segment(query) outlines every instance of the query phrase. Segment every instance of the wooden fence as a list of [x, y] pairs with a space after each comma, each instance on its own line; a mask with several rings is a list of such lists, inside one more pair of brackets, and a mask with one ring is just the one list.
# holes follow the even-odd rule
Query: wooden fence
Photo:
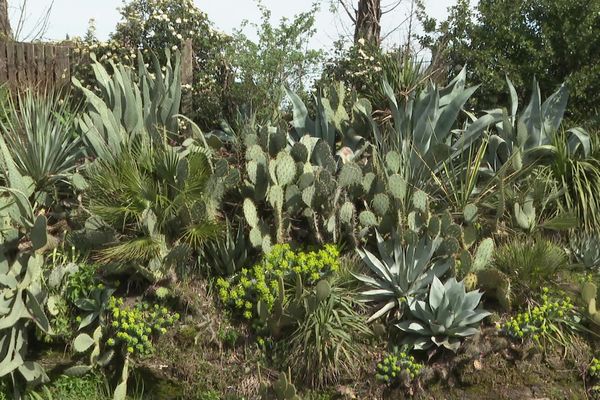
[[17, 90], [29, 87], [48, 88], [57, 88], [69, 83], [71, 78], [72, 49], [70, 47], [46, 44], [23, 43], [7, 41], [0, 41], [0, 85], [6, 84], [12, 90]]
[[[0, 40], [0, 85], [6, 85], [13, 91], [29, 88], [60, 88], [70, 83], [73, 67], [82, 62], [90, 62], [88, 57], [83, 57], [79, 54], [75, 54], [72, 47], [61, 45], [30, 43], [24, 43]], [[193, 79], [193, 68], [192, 43], [189, 39], [184, 45], [182, 51], [182, 84], [191, 84]], [[188, 101], [184, 99], [184, 108]]]

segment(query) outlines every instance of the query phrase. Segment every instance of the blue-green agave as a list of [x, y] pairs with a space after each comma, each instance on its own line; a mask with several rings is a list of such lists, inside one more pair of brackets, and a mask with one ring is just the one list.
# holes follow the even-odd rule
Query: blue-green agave
[[363, 260], [375, 276], [355, 275], [358, 280], [366, 284], [370, 289], [361, 293], [365, 301], [382, 304], [381, 308], [369, 318], [369, 322], [381, 317], [401, 306], [407, 297], [413, 297], [426, 294], [426, 289], [435, 277], [440, 277], [447, 272], [453, 264], [453, 259], [445, 257], [435, 257], [435, 253], [444, 240], [440, 236], [430, 237], [426, 235], [420, 239], [409, 240], [405, 243], [399, 240], [393, 240], [393, 252], [388, 252], [387, 244], [381, 236], [377, 234], [380, 259], [366, 249], [357, 251]]
[[434, 345], [438, 347], [443, 347], [456, 352], [460, 346], [463, 339], [479, 332], [479, 323], [486, 317], [491, 314], [479, 307], [482, 293], [478, 291], [466, 292], [464, 282], [459, 282], [454, 278], [450, 279], [443, 285], [438, 278], [434, 276], [427, 301], [412, 298], [408, 300], [409, 311], [416, 320], [409, 320], [403, 321], [396, 325], [400, 330], [409, 334], [405, 340], [406, 343], [411, 344], [418, 350], [428, 349]]

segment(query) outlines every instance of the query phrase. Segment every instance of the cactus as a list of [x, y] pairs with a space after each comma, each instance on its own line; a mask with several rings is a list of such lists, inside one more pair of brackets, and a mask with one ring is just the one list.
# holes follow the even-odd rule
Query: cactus
[[485, 269], [477, 272], [477, 285], [485, 291], [486, 295], [496, 299], [501, 306], [506, 310], [510, 310], [512, 303], [511, 279], [505, 274], [498, 270], [493, 268], [491, 269]]
[[533, 204], [534, 200], [532, 196], [528, 196], [522, 206], [518, 201], [514, 205], [514, 213], [515, 221], [520, 228], [528, 231], [532, 231], [536, 224], [536, 210]]
[[584, 303], [586, 307], [587, 315], [591, 322], [592, 322], [598, 327], [600, 327], [600, 311], [598, 311], [596, 307], [597, 289], [596, 285], [590, 282], [586, 282], [582, 287], [581, 292], [581, 296]]
[[360, 185], [363, 179], [362, 169], [357, 165], [353, 163], [348, 163], [344, 164], [339, 174], [338, 183], [342, 188], [349, 187], [355, 185]]
[[465, 223], [469, 224], [473, 224], [476, 222], [478, 214], [478, 209], [476, 205], [472, 204], [468, 204], [464, 209], [463, 212], [463, 216]]
[[493, 239], [487, 238], [480, 243], [475, 253], [472, 263], [471, 271], [476, 272], [480, 271], [484, 269], [489, 265], [492, 260], [495, 247]]
[[396, 174], [398, 173], [400, 169], [401, 159], [399, 154], [395, 151], [391, 151], [386, 154], [385, 160], [385, 164], [389, 173], [392, 174]]
[[296, 389], [291, 380], [291, 371], [288, 371], [288, 373], [281, 373], [279, 377], [270, 389], [267, 385], [262, 384], [259, 391], [262, 399], [267, 400], [267, 399], [282, 400], [301, 400], [297, 393]]
[[388, 182], [389, 190], [392, 195], [397, 199], [402, 200], [406, 198], [407, 192], [407, 185], [405, 180], [398, 174], [394, 174], [389, 177]]

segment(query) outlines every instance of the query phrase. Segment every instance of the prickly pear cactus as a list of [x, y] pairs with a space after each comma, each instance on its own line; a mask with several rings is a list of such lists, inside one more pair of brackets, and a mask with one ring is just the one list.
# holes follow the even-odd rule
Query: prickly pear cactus
[[586, 282], [582, 287], [581, 292], [581, 296], [584, 303], [586, 307], [587, 315], [591, 322], [593, 322], [596, 326], [596, 328], [600, 327], [600, 310], [597, 310], [596, 300], [597, 296], [597, 289], [596, 285], [590, 282]]

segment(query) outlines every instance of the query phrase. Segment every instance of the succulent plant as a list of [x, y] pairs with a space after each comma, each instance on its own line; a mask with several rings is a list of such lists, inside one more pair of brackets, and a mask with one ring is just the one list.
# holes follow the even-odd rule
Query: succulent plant
[[425, 235], [419, 239], [413, 234], [404, 242], [397, 238], [392, 241], [393, 251], [389, 252], [388, 245], [381, 236], [377, 233], [377, 242], [380, 258], [365, 249], [357, 251], [374, 276], [355, 275], [358, 280], [371, 288], [361, 293], [366, 302], [384, 304], [369, 318], [369, 322], [381, 317], [400, 307], [406, 298], [422, 296], [435, 277], [441, 277], [453, 266], [453, 259], [449, 257], [435, 257], [436, 252], [445, 240], [437, 235], [433, 237]]
[[[46, 217], [38, 216], [32, 226], [27, 229], [32, 246], [30, 252], [18, 252], [14, 261], [10, 261], [8, 257], [14, 250], [11, 242], [0, 242], [0, 357], [0, 377], [11, 377], [13, 384], [14, 397], [19, 399], [21, 387], [17, 384], [16, 374], [20, 375], [27, 383], [48, 380], [44, 370], [38, 363], [26, 360], [28, 340], [31, 334], [30, 330], [34, 323], [45, 334], [51, 333], [49, 321], [44, 312], [46, 293], [43, 289], [42, 282], [42, 269], [45, 258], [37, 252], [42, 252], [48, 240], [46, 228]], [[32, 214], [31, 205], [27, 202], [21, 210], [23, 214]], [[13, 215], [11, 219], [18, 225], [22, 218]]]
[[[557, 153], [553, 140], [559, 130], [566, 109], [568, 97], [568, 89], [564, 84], [542, 103], [539, 84], [534, 78], [531, 98], [529, 105], [517, 116], [519, 105], [517, 93], [511, 81], [507, 78], [507, 83], [509, 90], [511, 102], [509, 112], [505, 109], [497, 109], [486, 112], [488, 116], [496, 121], [496, 129], [497, 133], [490, 135], [486, 158], [488, 168], [493, 172], [497, 172], [505, 165], [510, 163], [513, 169], [520, 170], [524, 165], [552, 158]], [[589, 155], [591, 148], [591, 140], [589, 134], [581, 128], [574, 128], [567, 131], [567, 146], [571, 154]]]
[[238, 272], [246, 265], [249, 256], [248, 252], [249, 250], [243, 224], [240, 223], [235, 230], [227, 218], [225, 226], [224, 235], [222, 239], [207, 243], [202, 250], [199, 259], [199, 263], [205, 264], [210, 268], [214, 268], [220, 275], [229, 276]]
[[596, 269], [600, 268], [600, 238], [598, 235], [590, 234], [571, 235], [569, 242], [571, 253], [577, 262], [587, 269]]
[[262, 399], [289, 400], [301, 400], [297, 393], [297, 391], [291, 380], [291, 372], [286, 373], [281, 373], [279, 377], [275, 383], [270, 387], [262, 383], [260, 389], [260, 394]]
[[[372, 108], [370, 103], [365, 99], [360, 99], [354, 103], [350, 116], [345, 109], [345, 96], [346, 90], [341, 82], [329, 90], [329, 97], [315, 96], [316, 111], [315, 120], [310, 119], [307, 107], [296, 94], [287, 89], [287, 94], [293, 105], [293, 115], [294, 139], [297, 140], [306, 135], [322, 140], [328, 147], [332, 155], [337, 154], [345, 161], [352, 161], [364, 151], [368, 143], [360, 133], [371, 129], [371, 118]], [[341, 141], [341, 149], [338, 153], [338, 140]]]
[[597, 310], [597, 306], [596, 302], [597, 296], [597, 289], [596, 285], [590, 282], [586, 282], [582, 287], [581, 292], [581, 296], [586, 308], [587, 315], [590, 320], [596, 327], [600, 327], [600, 310]]
[[478, 291], [466, 292], [464, 283], [452, 278], [442, 284], [437, 277], [434, 277], [430, 288], [429, 295], [426, 301], [413, 298], [408, 299], [408, 305], [411, 315], [417, 320], [409, 320], [403, 321], [396, 325], [400, 330], [410, 335], [404, 341], [413, 345], [415, 349], [422, 350], [427, 349], [433, 346], [443, 347], [456, 352], [460, 346], [463, 339], [479, 332], [479, 323], [486, 317], [491, 314], [479, 307], [482, 294]]
[[140, 53], [138, 57], [139, 66], [137, 75], [128, 67], [121, 65], [112, 65], [113, 73], [112, 77], [98, 61], [94, 62], [93, 67], [98, 86], [102, 89], [103, 98], [86, 88], [74, 77], [73, 82], [86, 96], [88, 109], [78, 120], [86, 142], [93, 155], [108, 159], [122, 151], [124, 145], [134, 137], [139, 137], [144, 140], [161, 141], [165, 132], [173, 135], [178, 133], [178, 121], [176, 116], [179, 112], [181, 100], [180, 54], [175, 52], [175, 63], [171, 64], [171, 51], [167, 49], [167, 63], [162, 70], [157, 58], [153, 58], [153, 75], [148, 70]]

